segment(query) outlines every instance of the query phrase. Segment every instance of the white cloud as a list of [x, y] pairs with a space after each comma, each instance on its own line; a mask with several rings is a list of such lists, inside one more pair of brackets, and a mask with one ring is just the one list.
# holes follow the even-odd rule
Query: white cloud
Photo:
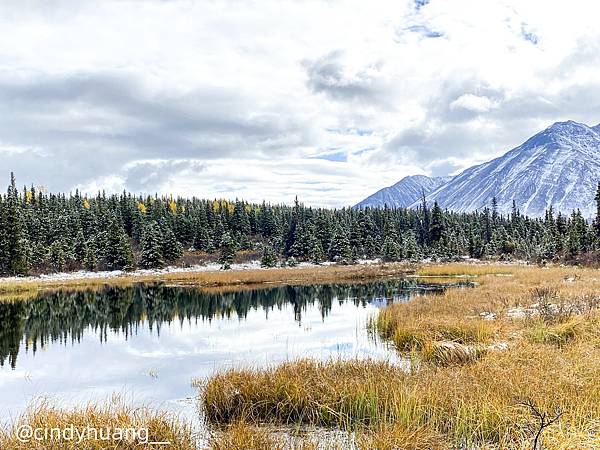
[[54, 190], [92, 189], [172, 190], [180, 194], [292, 201], [296, 194], [307, 203], [332, 206], [349, 205], [413, 172], [443, 174], [501, 154], [555, 120], [572, 119], [594, 124], [600, 122], [598, 66], [600, 50], [599, 5], [585, 0], [574, 0], [569, 4], [536, 0], [386, 1], [375, 5], [357, 0], [314, 1], [268, 0], [242, 3], [235, 1], [60, 1], [51, 3], [33, 1], [0, 3], [0, 116], [1, 155], [0, 177], [15, 169], [20, 183], [43, 184]]
[[494, 104], [488, 97], [483, 96], [479, 96], [471, 94], [464, 94], [459, 97], [450, 104], [450, 110], [458, 109], [462, 108], [468, 110], [476, 112], [486, 112], [493, 108]]

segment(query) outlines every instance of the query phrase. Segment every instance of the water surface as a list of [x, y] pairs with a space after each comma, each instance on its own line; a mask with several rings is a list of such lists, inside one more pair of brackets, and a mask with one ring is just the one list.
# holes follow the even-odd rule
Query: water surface
[[41, 293], [31, 300], [0, 304], [0, 418], [12, 420], [34, 399], [45, 397], [62, 404], [84, 404], [91, 401], [103, 401], [115, 393], [123, 395], [125, 400], [176, 411], [192, 419], [197, 416], [192, 379], [205, 377], [217, 370], [229, 367], [259, 367], [301, 357], [395, 359], [395, 353], [367, 333], [366, 322], [382, 306], [392, 302], [407, 301], [415, 296], [440, 292], [443, 287], [412, 279], [362, 284], [337, 284], [277, 287], [229, 292], [212, 292], [190, 287], [141, 284], [126, 288], [106, 287], [93, 291], [76, 292], [62, 291]]

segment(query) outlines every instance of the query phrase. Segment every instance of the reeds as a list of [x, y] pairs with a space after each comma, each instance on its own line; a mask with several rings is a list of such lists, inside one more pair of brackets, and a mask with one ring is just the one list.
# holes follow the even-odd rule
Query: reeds
[[369, 325], [407, 356], [420, 361], [408, 372], [387, 363], [372, 361], [321, 362], [302, 360], [261, 371], [233, 370], [222, 372], [207, 380], [201, 398], [212, 423], [226, 423], [244, 420], [250, 423], [293, 426], [305, 424], [352, 430], [358, 449], [418, 448], [521, 449], [531, 448], [539, 427], [539, 417], [561, 411], [559, 419], [540, 433], [542, 449], [600, 448], [600, 329], [597, 308], [600, 277], [591, 269], [563, 268], [511, 267], [511, 276], [497, 276], [498, 268], [492, 266], [484, 268], [488, 275], [480, 275], [481, 286], [474, 289], [451, 289], [441, 296], [430, 296], [385, 308]]
[[[148, 408], [135, 408], [126, 406], [119, 400], [114, 400], [103, 406], [91, 405], [86, 407], [70, 409], [60, 408], [43, 401], [34, 404], [7, 430], [0, 430], [0, 449], [5, 450], [77, 450], [85, 448], [87, 450], [116, 449], [129, 450], [145, 448], [159, 448], [153, 442], [163, 443], [160, 448], [171, 450], [196, 450], [196, 444], [190, 427], [171, 413], [154, 411]], [[30, 436], [22, 430], [42, 430], [36, 435]], [[126, 430], [119, 435], [119, 430]]]
[[[323, 447], [319, 445], [319, 437], [306, 434], [299, 435], [292, 433], [288, 430], [269, 429], [240, 421], [232, 424], [226, 427], [222, 430], [216, 430], [211, 433], [209, 440], [208, 445], [211, 450], [316, 450]], [[329, 442], [326, 448], [329, 450], [343, 450], [342, 446], [333, 442]]]

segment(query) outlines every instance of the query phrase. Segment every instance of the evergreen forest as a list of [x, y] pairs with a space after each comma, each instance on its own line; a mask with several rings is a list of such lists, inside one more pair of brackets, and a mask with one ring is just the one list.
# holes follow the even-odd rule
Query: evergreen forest
[[[317, 264], [327, 261], [350, 264], [366, 259], [379, 258], [384, 261], [421, 260], [454, 260], [462, 258], [570, 262], [589, 261], [600, 249], [600, 220], [586, 220], [578, 210], [566, 216], [548, 209], [543, 219], [523, 216], [515, 203], [511, 214], [499, 214], [494, 201], [480, 212], [460, 213], [444, 210], [436, 203], [430, 205], [424, 200], [419, 208], [339, 209], [313, 208], [296, 201], [294, 205], [255, 204], [238, 199], [234, 201], [160, 196], [140, 196], [125, 192], [116, 196], [99, 193], [92, 198], [76, 192], [69, 195], [47, 193], [33, 187], [18, 188], [13, 174], [6, 192], [0, 196], [0, 274], [13, 276], [79, 270], [131, 270], [137, 268], [157, 268], [181, 264], [187, 254], [218, 261], [226, 270], [243, 254], [260, 259], [263, 266], [294, 265], [304, 261]], [[600, 211], [600, 184], [595, 203]]]

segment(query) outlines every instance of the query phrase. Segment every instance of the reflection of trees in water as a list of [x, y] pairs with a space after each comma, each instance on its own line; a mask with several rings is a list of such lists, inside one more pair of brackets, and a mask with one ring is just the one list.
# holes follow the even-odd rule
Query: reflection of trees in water
[[317, 305], [324, 320], [331, 310], [333, 303], [351, 302], [358, 307], [375, 302], [380, 303], [405, 299], [425, 288], [412, 279], [355, 285], [339, 284], [296, 286], [281, 286], [272, 288], [219, 293], [207, 292], [194, 288], [157, 285], [138, 285], [126, 288], [108, 287], [95, 291], [42, 293], [34, 299], [12, 303], [0, 303], [0, 366], [7, 360], [14, 369], [22, 341], [26, 350], [36, 351], [50, 342], [72, 343], [79, 342], [88, 327], [97, 333], [101, 341], [106, 341], [109, 331], [122, 332], [126, 338], [136, 333], [139, 327], [147, 325], [150, 330], [159, 333], [162, 323], [170, 324], [177, 321], [182, 325], [186, 322], [211, 321], [216, 318], [245, 319], [251, 310], [263, 310], [267, 320], [270, 311], [292, 305], [295, 319], [300, 322], [303, 312], [310, 306]]

